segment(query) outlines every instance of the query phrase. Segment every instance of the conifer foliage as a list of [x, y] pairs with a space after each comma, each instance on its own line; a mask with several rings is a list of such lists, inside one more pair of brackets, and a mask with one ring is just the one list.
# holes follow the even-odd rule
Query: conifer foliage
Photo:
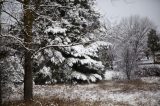
[[[77, 82], [81, 81], [90, 82], [95, 82], [103, 79], [104, 70], [105, 64], [101, 60], [100, 56], [98, 52], [103, 49], [105, 51], [109, 50], [111, 44], [106, 42], [98, 41], [94, 41], [95, 34], [98, 34], [100, 27], [100, 23], [99, 19], [100, 15], [94, 11], [94, 4], [95, 0], [9, 0], [4, 3], [9, 3], [11, 5], [15, 3], [17, 7], [11, 9], [14, 10], [19, 9], [17, 10], [18, 17], [13, 12], [13, 16], [8, 10], [4, 8], [3, 12], [10, 16], [14, 20], [13, 24], [7, 33], [0, 35], [0, 37], [6, 39], [7, 41], [1, 45], [7, 47], [15, 51], [12, 55], [5, 53], [2, 49], [2, 53], [0, 50], [0, 54], [5, 55], [1, 62], [5, 61], [4, 65], [5, 64], [10, 64], [10, 67], [3, 68], [5, 72], [9, 72], [14, 76], [13, 80], [16, 82], [24, 82], [24, 100], [29, 101], [33, 99], [33, 78], [36, 84], [41, 84], [61, 82]], [[16, 71], [20, 70], [19, 75]], [[11, 53], [10, 51], [6, 53]], [[22, 74], [24, 70], [24, 75]], [[5, 5], [9, 6], [9, 4]], [[5, 41], [0, 39], [1, 41]]]
[[[48, 10], [45, 11], [50, 18], [45, 19], [43, 18], [38, 18], [38, 26], [42, 26], [42, 30], [38, 30], [38, 35], [43, 33], [43, 37], [48, 39], [41, 41], [39, 40], [40, 44], [45, 44], [42, 46], [53, 45], [67, 45], [77, 43], [81, 43], [75, 46], [65, 47], [61, 47], [47, 48], [43, 51], [39, 52], [35, 57], [35, 70], [34, 68], [35, 76], [35, 83], [39, 84], [59, 82], [68, 82], [74, 80], [80, 81], [95, 82], [98, 80], [102, 80], [103, 75], [104, 71], [104, 64], [100, 61], [100, 57], [98, 55], [98, 50], [105, 48], [107, 53], [108, 47], [109, 49], [110, 44], [105, 42], [100, 41], [94, 42], [92, 37], [94, 33], [99, 27], [100, 29], [99, 14], [95, 12], [93, 6], [95, 1], [89, 0], [75, 0], [69, 1], [58, 0], [50, 2], [52, 4], [57, 5], [65, 8], [58, 8], [52, 7], [51, 10], [48, 6]], [[53, 8], [54, 12], [52, 10]]]
[[156, 30], [152, 29], [151, 30], [148, 35], [148, 40], [147, 45], [148, 43], [148, 48], [149, 48], [153, 56], [154, 62], [154, 64], [156, 60], [155, 59], [155, 51], [156, 53], [159, 49], [159, 45], [160, 47], [159, 42], [159, 38], [156, 33]]

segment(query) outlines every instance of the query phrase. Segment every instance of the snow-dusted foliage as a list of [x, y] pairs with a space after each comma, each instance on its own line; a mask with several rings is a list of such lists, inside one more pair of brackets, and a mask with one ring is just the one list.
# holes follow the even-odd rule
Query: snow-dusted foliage
[[3, 69], [2, 73], [4, 74], [3, 77], [8, 78], [6, 79], [10, 82], [16, 83], [21, 82], [23, 81], [23, 77], [24, 71], [22, 65], [21, 66], [20, 61], [18, 57], [16, 56], [9, 56], [7, 57], [1, 61], [1, 66], [3, 67], [2, 71]]
[[[75, 79], [78, 80], [82, 77], [79, 77], [82, 75], [86, 76], [86, 81], [90, 82], [94, 82], [98, 80], [102, 80], [104, 69], [107, 66], [100, 60], [102, 59], [98, 53], [102, 48], [106, 53], [111, 44], [106, 42], [100, 41], [92, 41], [94, 36], [100, 27], [100, 23], [99, 19], [100, 15], [95, 11], [93, 7], [95, 0], [43, 0], [42, 4], [36, 11], [35, 18], [33, 24], [32, 33], [33, 37], [33, 43], [31, 44], [32, 48], [32, 52], [40, 50], [40, 49], [49, 45], [68, 45], [77, 44], [73, 46], [63, 47], [50, 47], [42, 50], [35, 54], [33, 58], [34, 58], [33, 63], [34, 81], [39, 84], [59, 82], [63, 82]], [[24, 40], [23, 33], [20, 29], [22, 29], [15, 24], [14, 31], [11, 33], [20, 38], [22, 41]], [[73, 74], [73, 72], [81, 73], [79, 74]], [[22, 58], [22, 64], [23, 62], [23, 56]], [[22, 55], [24, 54], [19, 54]]]
[[2, 78], [2, 94], [3, 98], [5, 98], [10, 95], [16, 90], [17, 85], [19, 85], [23, 84], [23, 78], [24, 72], [23, 67], [20, 62], [20, 58], [19, 60], [18, 56], [7, 56], [5, 57], [0, 59], [0, 67]]
[[77, 78], [75, 79], [80, 80], [87, 81], [88, 77], [87, 79], [87, 76], [79, 72], [75, 72], [77, 71], [73, 72], [72, 71], [71, 77], [73, 78]]
[[47, 6], [41, 6], [39, 10], [37, 11], [39, 15], [38, 16], [35, 21], [35, 23], [33, 27], [34, 42], [39, 43], [37, 44], [45, 43], [44, 39], [48, 40], [48, 38], [52, 39], [52, 40], [56, 38], [57, 39], [61, 39], [60, 43], [66, 44], [74, 42], [79, 42], [80, 39], [81, 41], [82, 36], [88, 37], [95, 32], [95, 30], [99, 28], [100, 26], [100, 22], [99, 20], [100, 14], [96, 12], [95, 11], [93, 7], [95, 0], [81, 0], [83, 1], [75, 0], [70, 1], [66, 0], [44, 0], [43, 3], [43, 4], [48, 5], [53, 5], [55, 6], [51, 6], [45, 7]]
[[[50, 79], [51, 81], [51, 71], [50, 67], [48, 67], [44, 66], [41, 70], [40, 68], [40, 71], [37, 73], [35, 82], [36, 82], [38, 81], [37, 80], [41, 79], [41, 82], [38, 82], [40, 84], [41, 83], [47, 83]], [[43, 80], [42, 81], [42, 79], [43, 79]]]
[[33, 31], [34, 35], [33, 39], [40, 47], [44, 47], [48, 45], [64, 45], [77, 44], [73, 46], [63, 47], [55, 47], [47, 48], [41, 51], [35, 55], [34, 65], [35, 81], [38, 84], [43, 84], [50, 81], [50, 83], [59, 82], [67, 82], [73, 80], [84, 80], [90, 82], [94, 82], [98, 80], [102, 80], [104, 69], [106, 65], [102, 62], [99, 54], [98, 53], [100, 49], [108, 50], [111, 44], [106, 42], [100, 41], [93, 42], [93, 37], [95, 33], [100, 27], [99, 14], [95, 12], [93, 6], [95, 0], [86, 0], [78, 1], [80, 0], [64, 1], [57, 0], [53, 1], [44, 0], [44, 4], [55, 5], [62, 8], [52, 7], [42, 7], [38, 10], [39, 14], [43, 14], [38, 16], [35, 22], [35, 26], [33, 27]]
[[65, 28], [57, 27], [51, 28], [53, 27], [50, 27], [46, 29], [45, 32], [46, 33], [53, 33], [51, 34], [64, 33], [65, 34], [67, 29]]
[[[67, 81], [67, 82], [71, 80], [78, 81], [91, 82], [95, 82], [99, 80], [102, 80], [104, 73], [104, 69], [105, 67], [103, 63], [102, 63], [98, 54], [100, 48], [107, 48], [106, 51], [108, 50], [111, 45], [111, 44], [107, 42], [97, 41], [90, 44], [83, 46], [85, 45], [79, 45], [67, 47], [59, 47], [57, 50], [53, 49], [52, 52], [53, 55], [48, 55], [52, 53], [50, 53], [50, 49], [46, 49], [44, 52], [48, 51], [46, 58], [51, 60], [47, 60], [46, 64], [43, 64], [44, 61], [41, 63], [41, 61], [37, 61], [40, 62], [37, 64], [41, 64], [44, 66], [40, 69], [41, 70], [37, 72], [35, 80], [39, 85], [41, 81], [41, 84], [45, 83], [49, 81], [52, 83], [56, 82], [60, 82]], [[39, 58], [43, 57], [43, 55], [42, 54]]]

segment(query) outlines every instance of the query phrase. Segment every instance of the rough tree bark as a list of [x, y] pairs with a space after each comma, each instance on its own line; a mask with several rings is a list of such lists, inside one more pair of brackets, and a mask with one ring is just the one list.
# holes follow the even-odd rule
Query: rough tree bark
[[[25, 70], [24, 81], [24, 99], [25, 101], [29, 101], [33, 99], [33, 87], [32, 72], [32, 59], [31, 57], [32, 55], [31, 51], [25, 51], [24, 69]], [[32, 10], [29, 8], [30, 0], [24, 0], [23, 4], [24, 16], [24, 36], [25, 46], [30, 49], [32, 49], [32, 33], [33, 19], [34, 21]]]
[[[2, 86], [2, 81], [1, 72], [2, 70], [0, 68], [0, 106], [2, 105], [2, 87], [1, 84]], [[0, 0], [0, 35], [2, 30], [1, 23], [1, 15], [2, 5], [1, 1], [3, 0]]]
[[153, 63], [156, 64], [155, 52], [154, 51], [152, 52], [153, 58]]
[[126, 52], [124, 56], [126, 57], [124, 57], [125, 67], [126, 75], [128, 80], [130, 80], [130, 71], [131, 73], [130, 67], [130, 63], [128, 62], [130, 62], [129, 58], [130, 60], [129, 55], [130, 57], [129, 50], [127, 47]]

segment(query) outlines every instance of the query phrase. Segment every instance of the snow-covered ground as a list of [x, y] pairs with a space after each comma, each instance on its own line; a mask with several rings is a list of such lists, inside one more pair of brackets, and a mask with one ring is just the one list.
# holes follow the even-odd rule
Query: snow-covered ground
[[153, 64], [154, 62], [153, 63], [153, 58], [151, 56], [149, 59], [145, 58], [141, 59], [140, 64], [139, 62], [140, 66], [141, 67], [145, 67], [143, 66], [148, 67], [152, 67], [152, 66], [156, 67], [160, 67], [160, 64]]
[[106, 81], [107, 80], [121, 80], [126, 79], [126, 77], [125, 73], [119, 71], [107, 70], [104, 75]]
[[143, 77], [140, 79], [144, 82], [149, 83], [155, 83], [160, 84], [160, 77]]
[[[149, 84], [145, 84], [141, 87], [137, 86], [139, 85], [133, 84], [127, 85], [126, 88], [124, 82], [117, 83], [112, 81], [108, 81], [110, 82], [106, 82], [99, 84], [81, 85], [72, 86], [64, 85], [46, 86], [35, 86], [35, 92], [34, 90], [35, 95], [40, 96], [46, 97], [47, 98], [51, 96], [56, 97], [63, 99], [72, 100], [91, 101], [101, 101], [105, 102], [109, 101], [118, 102], [122, 102], [122, 103], [131, 105], [136, 106], [140, 105], [149, 106], [159, 106], [160, 104], [160, 84], [151, 85]], [[152, 87], [152, 91], [151, 89]]]
[[[160, 78], [142, 78], [142, 80], [128, 81], [105, 81], [95, 84], [74, 85], [34, 85], [34, 95], [37, 97], [50, 99], [53, 98], [58, 98], [64, 100], [73, 100], [86, 101], [93, 102], [98, 101], [109, 104], [110, 102], [111, 106], [115, 106], [113, 104], [117, 104], [116, 106], [120, 106], [118, 104], [125, 104], [128, 106], [160, 106], [160, 84], [158, 79], [160, 79]], [[22, 98], [22, 94], [21, 96], [16, 94], [16, 95], [11, 96], [12, 99], [15, 98], [19, 99]], [[150, 80], [154, 80], [152, 82], [152, 84]], [[108, 106], [106, 105], [104, 104], [104, 106]]]
[[140, 63], [143, 64], [149, 64], [153, 63], [153, 58], [151, 56], [148, 60], [145, 56], [145, 58], [141, 59]]

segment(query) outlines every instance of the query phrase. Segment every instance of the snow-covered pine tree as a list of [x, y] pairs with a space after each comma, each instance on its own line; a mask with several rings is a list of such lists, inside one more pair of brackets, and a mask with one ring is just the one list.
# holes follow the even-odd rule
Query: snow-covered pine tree
[[[74, 0], [70, 1], [58, 0], [53, 1], [49, 0], [51, 1], [46, 1], [46, 3], [53, 4], [63, 8], [50, 7], [44, 9], [42, 8], [44, 15], [37, 18], [37, 23], [38, 23], [35, 27], [35, 40], [37, 40], [41, 46], [52, 45], [58, 44], [59, 45], [68, 45], [74, 43], [84, 43], [85, 45], [81, 44], [69, 47], [61, 47], [47, 48], [43, 51], [39, 52], [35, 57], [35, 82], [38, 84], [43, 84], [48, 82], [50, 83], [57, 82], [67, 82], [73, 80], [83, 81], [94, 82], [98, 80], [102, 80], [103, 75], [104, 71], [104, 64], [100, 61], [100, 57], [98, 55], [98, 50], [104, 48], [109, 49], [110, 44], [105, 42], [99, 41], [90, 43], [86, 43], [91, 41], [95, 31], [100, 27], [99, 14], [94, 11], [93, 7], [94, 1], [92, 0]], [[43, 39], [36, 38], [41, 34]]]

